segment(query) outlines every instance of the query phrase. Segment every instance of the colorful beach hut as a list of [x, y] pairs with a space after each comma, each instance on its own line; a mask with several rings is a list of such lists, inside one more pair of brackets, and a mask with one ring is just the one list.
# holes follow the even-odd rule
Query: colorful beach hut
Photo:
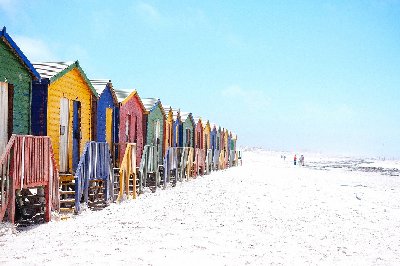
[[203, 145], [205, 153], [206, 173], [210, 173], [212, 169], [212, 157], [211, 138], [211, 126], [209, 121], [207, 119], [207, 121], [204, 126], [203, 131]]
[[32, 133], [35, 135], [47, 135], [51, 138], [54, 149], [56, 162], [58, 163], [60, 173], [74, 173], [77, 168], [80, 158], [85, 146], [86, 142], [95, 139], [97, 99], [98, 95], [82, 69], [78, 61], [70, 62], [53, 62], [35, 63], [34, 66], [41, 76], [41, 80], [33, 83], [32, 96]]
[[203, 123], [201, 118], [199, 117], [194, 117], [195, 127], [195, 132], [194, 136], [195, 142], [195, 164], [196, 170], [195, 168], [196, 175], [200, 174], [203, 175], [205, 171], [205, 155], [204, 146], [203, 139], [204, 141], [203, 130]]
[[179, 109], [172, 109], [173, 113], [173, 137], [172, 146], [175, 147], [182, 147], [183, 145], [183, 139], [182, 126], [182, 122]]
[[109, 145], [111, 151], [113, 151], [114, 143], [118, 143], [119, 114], [119, 103], [112, 84], [111, 80], [103, 79], [90, 80], [90, 81], [99, 96], [97, 106], [97, 128], [96, 132], [98, 142], [107, 142]]
[[31, 96], [32, 80], [40, 80], [40, 75], [7, 32], [5, 26], [0, 32], [0, 157], [3, 152], [12, 133], [19, 134], [30, 134], [31, 118]]
[[167, 150], [169, 147], [173, 147], [173, 130], [174, 118], [174, 114], [173, 110], [171, 106], [166, 104], [163, 104], [163, 108], [165, 112], [166, 116], [165, 125], [164, 144], [164, 157]]
[[155, 98], [143, 98], [142, 101], [144, 106], [146, 110], [146, 122], [147, 126], [146, 135], [146, 144], [149, 145], [155, 146], [157, 151], [157, 161], [159, 165], [163, 164], [164, 146], [165, 122], [165, 112], [162, 105], [160, 100]]
[[51, 220], [51, 211], [59, 210], [58, 185], [58, 171], [54, 159], [51, 141], [48, 137], [31, 136], [31, 106], [32, 82], [40, 79], [40, 75], [7, 32], [5, 26], [0, 32], [0, 222], [6, 221], [23, 225], [29, 225], [33, 223], [39, 223]]
[[136, 90], [130, 92], [122, 90], [116, 90], [116, 94], [119, 102], [120, 102], [119, 119], [119, 147], [120, 151], [119, 160], [123, 160], [122, 159], [125, 153], [126, 145], [128, 143], [136, 143], [136, 164], [137, 168], [140, 165], [142, 154], [146, 139], [146, 118], [147, 112], [139, 95]]
[[192, 113], [187, 112], [183, 112], [181, 113], [182, 127], [182, 147], [190, 147], [194, 148], [194, 137], [195, 127], [196, 125], [192, 115]]

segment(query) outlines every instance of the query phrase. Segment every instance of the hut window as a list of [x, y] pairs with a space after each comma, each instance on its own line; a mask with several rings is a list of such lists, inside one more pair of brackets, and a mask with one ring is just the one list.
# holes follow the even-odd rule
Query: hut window
[[134, 128], [133, 137], [133, 142], [136, 143], [137, 143], [137, 137], [138, 127], [137, 120], [137, 116], [135, 116], [133, 128]]
[[130, 137], [130, 130], [131, 118], [131, 114], [130, 116], [128, 113], [126, 122], [125, 127], [125, 132], [126, 142], [130, 142], [129, 135]]

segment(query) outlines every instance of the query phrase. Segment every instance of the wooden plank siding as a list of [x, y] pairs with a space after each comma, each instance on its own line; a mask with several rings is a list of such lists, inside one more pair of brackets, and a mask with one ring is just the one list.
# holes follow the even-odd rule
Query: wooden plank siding
[[165, 123], [165, 127], [164, 146], [164, 157], [166, 153], [168, 148], [173, 146], [173, 113], [172, 108], [167, 108], [169, 109], [165, 109], [167, 117]]
[[210, 149], [211, 149], [211, 129], [209, 121], [208, 120], [204, 126], [203, 133], [203, 146], [205, 150]]
[[10, 46], [6, 43], [4, 38], [0, 38], [0, 81], [4, 82], [5, 81], [14, 86], [13, 107], [13, 133], [20, 134], [30, 134], [31, 108], [31, 85], [33, 77]]
[[[133, 91], [128, 97], [121, 102], [119, 110], [119, 141], [121, 144], [126, 143], [136, 143], [136, 160], [137, 168], [140, 164], [145, 140], [146, 124], [145, 119], [145, 115], [146, 111], [137, 92], [138, 91]], [[121, 145], [121, 152], [120, 161], [124, 157], [125, 149], [125, 145]]]
[[158, 101], [155, 106], [151, 109], [147, 115], [147, 125], [146, 144], [148, 145], [152, 145], [156, 146], [155, 139], [157, 133], [155, 131], [157, 123], [159, 123], [159, 139], [160, 143], [158, 144], [160, 148], [158, 150], [158, 163], [163, 165], [164, 146], [165, 124], [165, 114], [162, 106], [160, 101]]
[[69, 101], [69, 124], [68, 137], [69, 141], [68, 146], [68, 172], [72, 172], [72, 166], [73, 134], [72, 130], [73, 126], [73, 101], [79, 101], [81, 104], [81, 142], [79, 154], [83, 153], [84, 144], [92, 139], [92, 101], [94, 96], [89, 86], [77, 68], [73, 68], [73, 69], [49, 85], [48, 94], [47, 130], [47, 134], [52, 140], [56, 162], [59, 163], [60, 125], [60, 102], [61, 98], [67, 98]]

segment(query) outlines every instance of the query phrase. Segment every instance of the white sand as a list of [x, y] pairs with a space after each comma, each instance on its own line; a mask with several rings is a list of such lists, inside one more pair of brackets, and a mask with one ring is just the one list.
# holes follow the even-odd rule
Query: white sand
[[279, 153], [256, 151], [244, 152], [244, 165], [216, 173], [180, 184], [176, 187], [158, 191], [154, 194], [148, 193], [133, 201], [112, 205], [104, 210], [96, 212], [87, 211], [66, 221], [52, 222], [17, 233], [7, 229], [0, 238], [0, 264], [18, 265], [23, 264], [86, 264], [90, 263], [140, 265], [258, 265], [275, 264], [296, 265], [307, 264], [330, 265], [400, 265], [400, 177], [375, 173], [351, 172], [338, 169], [324, 171], [292, 166], [291, 157], [284, 162]]

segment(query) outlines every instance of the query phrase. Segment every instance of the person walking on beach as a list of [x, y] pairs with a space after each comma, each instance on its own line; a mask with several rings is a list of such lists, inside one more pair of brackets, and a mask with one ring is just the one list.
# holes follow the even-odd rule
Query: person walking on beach
[[301, 155], [300, 160], [301, 166], [304, 166], [304, 157], [305, 156]]
[[294, 158], [294, 165], [296, 165], [297, 158], [295, 153]]

